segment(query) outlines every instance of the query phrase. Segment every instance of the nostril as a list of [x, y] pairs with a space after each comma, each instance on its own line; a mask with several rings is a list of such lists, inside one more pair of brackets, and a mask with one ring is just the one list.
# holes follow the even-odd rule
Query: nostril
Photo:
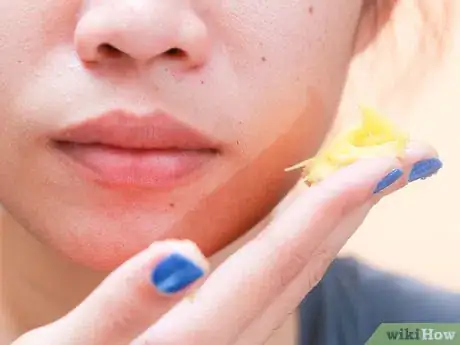
[[[109, 43], [103, 43], [98, 46], [97, 51], [100, 58], [111, 59], [118, 59], [128, 55], [122, 50]], [[187, 53], [183, 50], [179, 48], [172, 48], [162, 53], [166, 56], [176, 59], [183, 59], [187, 57]]]
[[168, 50], [167, 50], [164, 54], [171, 57], [178, 58], [183, 58], [187, 56], [186, 52], [179, 48], [172, 48]]
[[109, 58], [120, 58], [120, 57], [125, 54], [119, 49], [110, 44], [101, 44], [98, 48], [98, 52], [101, 56]]

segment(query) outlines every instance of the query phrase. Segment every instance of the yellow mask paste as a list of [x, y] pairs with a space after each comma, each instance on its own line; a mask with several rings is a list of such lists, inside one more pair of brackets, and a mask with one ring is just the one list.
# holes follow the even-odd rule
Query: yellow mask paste
[[303, 169], [303, 180], [308, 184], [312, 184], [317, 183], [339, 169], [352, 163], [359, 159], [380, 156], [393, 156], [402, 157], [409, 138], [407, 134], [397, 128], [390, 120], [379, 114], [373, 109], [365, 107], [361, 107], [362, 115], [362, 120], [361, 124], [345, 131], [340, 134], [326, 147], [316, 156], [286, 169], [288, 171]]

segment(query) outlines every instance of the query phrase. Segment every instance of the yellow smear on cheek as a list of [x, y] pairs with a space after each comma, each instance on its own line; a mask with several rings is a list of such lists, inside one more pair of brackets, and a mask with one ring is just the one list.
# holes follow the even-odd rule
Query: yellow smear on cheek
[[362, 120], [361, 124], [348, 129], [339, 134], [329, 145], [319, 152], [317, 156], [297, 164], [285, 170], [290, 171], [299, 169], [303, 169], [303, 180], [308, 184], [314, 184], [319, 182], [334, 172], [360, 159], [381, 156], [394, 156], [401, 158], [404, 154], [409, 138], [408, 134], [399, 129], [387, 118], [379, 114], [373, 109], [365, 107], [361, 107], [362, 115]]

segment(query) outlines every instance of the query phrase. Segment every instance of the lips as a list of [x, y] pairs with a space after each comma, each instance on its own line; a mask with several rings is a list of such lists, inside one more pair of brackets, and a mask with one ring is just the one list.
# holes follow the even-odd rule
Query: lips
[[52, 135], [53, 143], [56, 148], [74, 163], [73, 166], [78, 167], [80, 171], [85, 172], [85, 176], [105, 185], [124, 185], [159, 188], [164, 187], [171, 187], [178, 184], [187, 177], [191, 177], [195, 174], [206, 164], [216, 157], [219, 152], [219, 146], [217, 142], [193, 129], [179, 122], [167, 114], [161, 113], [154, 113], [140, 116], [121, 111], [108, 113], [83, 123], [72, 126]]

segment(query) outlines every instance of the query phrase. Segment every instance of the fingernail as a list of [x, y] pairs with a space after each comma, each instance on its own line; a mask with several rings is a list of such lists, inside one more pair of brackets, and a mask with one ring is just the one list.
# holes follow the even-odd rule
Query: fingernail
[[376, 187], [374, 191], [374, 194], [379, 193], [393, 184], [402, 176], [403, 176], [403, 170], [399, 169], [394, 169], [379, 182]]
[[442, 168], [443, 164], [438, 158], [433, 158], [424, 160], [415, 163], [409, 175], [408, 181], [411, 182], [421, 179], [425, 179], [429, 177], [437, 172]]
[[182, 255], [174, 252], [159, 262], [152, 272], [151, 278], [152, 282], [159, 291], [166, 294], [171, 294], [179, 292], [185, 289], [204, 275], [204, 270], [194, 262]]

